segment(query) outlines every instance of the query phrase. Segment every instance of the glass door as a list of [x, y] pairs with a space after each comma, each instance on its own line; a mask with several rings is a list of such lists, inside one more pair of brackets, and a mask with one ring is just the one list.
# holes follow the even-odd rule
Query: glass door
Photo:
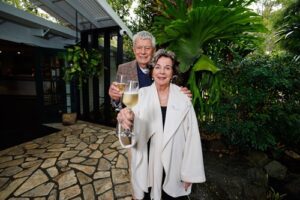
[[43, 122], [61, 122], [61, 115], [65, 110], [65, 86], [62, 75], [62, 69], [64, 64], [64, 60], [60, 58], [57, 54], [51, 54], [49, 55], [45, 55], [44, 59], [43, 59], [41, 64], [42, 68], [42, 79], [43, 93], [42, 91], [43, 99]]

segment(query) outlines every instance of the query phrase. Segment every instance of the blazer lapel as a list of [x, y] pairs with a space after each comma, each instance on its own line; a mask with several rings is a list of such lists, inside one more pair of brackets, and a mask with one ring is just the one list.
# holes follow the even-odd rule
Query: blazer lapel
[[133, 80], [138, 81], [137, 66], [137, 61], [135, 60], [131, 62], [130, 70], [129, 68], [128, 70], [130, 71], [131, 77], [130, 76], [131, 80]]

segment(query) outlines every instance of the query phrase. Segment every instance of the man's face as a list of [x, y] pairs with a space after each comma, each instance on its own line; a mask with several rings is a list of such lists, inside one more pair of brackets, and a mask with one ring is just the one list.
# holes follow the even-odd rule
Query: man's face
[[136, 59], [140, 67], [144, 68], [148, 65], [152, 58], [154, 52], [154, 48], [152, 46], [151, 40], [149, 39], [142, 39], [138, 38], [135, 43], [133, 49], [135, 56]]

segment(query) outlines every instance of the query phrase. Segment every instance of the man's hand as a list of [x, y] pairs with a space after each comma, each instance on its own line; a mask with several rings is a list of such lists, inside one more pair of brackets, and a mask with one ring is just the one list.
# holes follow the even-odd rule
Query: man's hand
[[124, 108], [118, 113], [117, 118], [118, 121], [124, 129], [129, 130], [132, 128], [134, 119], [134, 113], [128, 108]]
[[116, 85], [117, 85], [117, 82], [114, 82], [110, 85], [109, 90], [109, 95], [111, 98], [112, 99], [116, 101], [120, 101], [120, 99], [122, 95], [122, 93], [121, 93]]
[[189, 97], [191, 101], [192, 97], [192, 94], [190, 90], [186, 87], [181, 87], [181, 89], [180, 89], [182, 93], [186, 94], [184, 95], [187, 95], [188, 99]]

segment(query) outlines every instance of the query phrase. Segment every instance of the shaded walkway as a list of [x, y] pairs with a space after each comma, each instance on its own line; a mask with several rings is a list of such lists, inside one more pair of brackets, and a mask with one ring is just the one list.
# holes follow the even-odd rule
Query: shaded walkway
[[95, 199], [108, 200], [114, 199], [123, 200], [131, 199], [131, 189], [129, 180], [127, 154], [127, 150], [121, 148], [113, 128], [103, 126], [84, 122], [79, 122], [75, 125], [65, 127], [60, 124], [51, 124], [52, 127], [62, 129], [59, 132], [7, 149], [0, 151], [0, 199], [24, 199], [55, 200], [74, 199], [78, 200], [83, 199], [91, 200]]

